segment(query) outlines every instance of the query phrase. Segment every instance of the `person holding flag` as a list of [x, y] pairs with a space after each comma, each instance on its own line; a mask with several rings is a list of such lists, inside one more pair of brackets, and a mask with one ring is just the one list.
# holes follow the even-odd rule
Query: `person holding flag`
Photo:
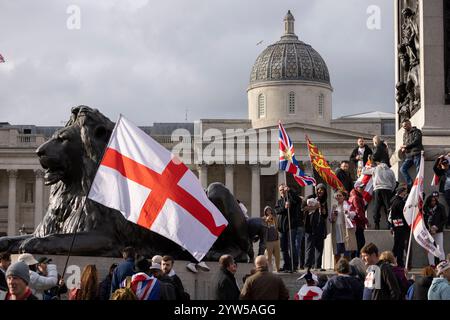
[[[437, 257], [443, 257], [442, 248], [436, 244], [434, 239], [427, 229], [424, 221], [423, 210], [423, 191], [424, 169], [425, 164], [424, 161], [423, 151], [422, 150], [420, 161], [419, 171], [415, 179], [404, 208], [404, 216], [406, 221], [410, 227], [415, 239], [420, 246], [427, 250], [427, 252]], [[410, 235], [406, 261], [406, 265], [408, 265], [412, 236]]]
[[430, 265], [435, 266], [439, 263], [439, 261], [445, 260], [445, 255], [443, 251], [444, 245], [444, 238], [443, 233], [445, 224], [447, 220], [445, 211], [445, 207], [439, 202], [439, 193], [436, 191], [429, 196], [427, 198], [424, 204], [423, 211], [424, 221], [426, 226], [439, 248], [442, 248], [440, 257], [434, 257], [432, 253], [428, 253], [428, 260]]
[[279, 162], [279, 169], [284, 171], [285, 183], [279, 185], [280, 196], [275, 207], [275, 212], [278, 216], [278, 227], [281, 234], [280, 241], [281, 248], [285, 265], [281, 270], [289, 270], [293, 271], [297, 270], [299, 259], [298, 259], [304, 232], [303, 223], [303, 213], [300, 206], [301, 201], [298, 195], [297, 195], [286, 186], [286, 172], [291, 173], [295, 181], [302, 187], [309, 185], [316, 185], [315, 179], [306, 175], [300, 167], [295, 155], [294, 146], [280, 120], [279, 125], [279, 149], [280, 153]]

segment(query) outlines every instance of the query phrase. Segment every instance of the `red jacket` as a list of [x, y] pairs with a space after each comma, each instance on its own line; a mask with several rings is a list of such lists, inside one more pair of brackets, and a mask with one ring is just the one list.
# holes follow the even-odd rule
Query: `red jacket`
[[364, 200], [362, 194], [353, 189], [350, 194], [349, 202], [356, 213], [354, 220], [355, 223], [357, 228], [360, 228], [365, 229], [365, 227], [368, 222], [368, 221], [365, 215], [365, 207]]

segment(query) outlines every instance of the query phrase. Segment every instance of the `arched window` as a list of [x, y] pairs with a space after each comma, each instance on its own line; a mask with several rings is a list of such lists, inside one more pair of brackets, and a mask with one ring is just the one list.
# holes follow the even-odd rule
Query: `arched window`
[[295, 94], [294, 92], [290, 92], [288, 98], [288, 113], [291, 114], [295, 114]]
[[323, 93], [320, 93], [318, 99], [318, 113], [320, 117], [323, 117], [324, 115], [324, 103], [325, 97]]
[[265, 117], [266, 113], [265, 103], [265, 98], [263, 94], [260, 94], [258, 97], [258, 117], [261, 118]]

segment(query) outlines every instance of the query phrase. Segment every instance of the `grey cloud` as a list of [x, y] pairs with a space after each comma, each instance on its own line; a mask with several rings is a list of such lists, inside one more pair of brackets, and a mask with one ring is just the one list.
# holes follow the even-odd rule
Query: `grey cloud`
[[[201, 118], [247, 118], [246, 90], [252, 65], [260, 52], [268, 45], [278, 40], [283, 32], [283, 17], [290, 8], [296, 19], [296, 32], [302, 40], [312, 45], [324, 58], [328, 65], [335, 90], [333, 97], [334, 116], [373, 110], [393, 111], [394, 59], [392, 4], [390, 0], [317, 0], [245, 1], [231, 0], [111, 1], [41, 1], [20, 0], [0, 3], [0, 50], [10, 65], [0, 64], [0, 120], [18, 124], [57, 125], [68, 118], [70, 107], [79, 104], [86, 104], [98, 108], [114, 121], [120, 112], [139, 125], [147, 125], [154, 122], [183, 121], [188, 107], [190, 121]], [[366, 8], [373, 3], [382, 8], [382, 30], [370, 32], [366, 27]], [[71, 31], [66, 29], [67, 8], [71, 3], [81, 7], [82, 29]]]

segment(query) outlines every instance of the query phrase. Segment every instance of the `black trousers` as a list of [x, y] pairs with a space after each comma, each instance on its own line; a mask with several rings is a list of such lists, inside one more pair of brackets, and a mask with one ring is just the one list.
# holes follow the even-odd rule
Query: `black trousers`
[[358, 257], [360, 256], [360, 252], [362, 248], [365, 244], [364, 228], [362, 228], [356, 227], [355, 233], [357, 245], [357, 251], [355, 256]]
[[[405, 228], [395, 228], [394, 231], [394, 245], [392, 251], [397, 260], [397, 264], [401, 267], [405, 267], [404, 258], [404, 254], [405, 248], [407, 248], [409, 237], [410, 231]], [[412, 251], [410, 254], [410, 262], [412, 259]]]
[[305, 243], [306, 255], [305, 268], [314, 268], [321, 269], [322, 265], [322, 257], [324, 245], [324, 239], [322, 236], [314, 235], [309, 233], [305, 233]]
[[385, 208], [386, 216], [386, 221], [387, 219], [388, 212], [390, 205], [390, 201], [392, 193], [392, 191], [387, 189], [379, 189], [374, 191], [374, 196], [375, 206], [373, 216], [375, 225], [380, 223], [381, 215], [381, 208], [383, 207]]

